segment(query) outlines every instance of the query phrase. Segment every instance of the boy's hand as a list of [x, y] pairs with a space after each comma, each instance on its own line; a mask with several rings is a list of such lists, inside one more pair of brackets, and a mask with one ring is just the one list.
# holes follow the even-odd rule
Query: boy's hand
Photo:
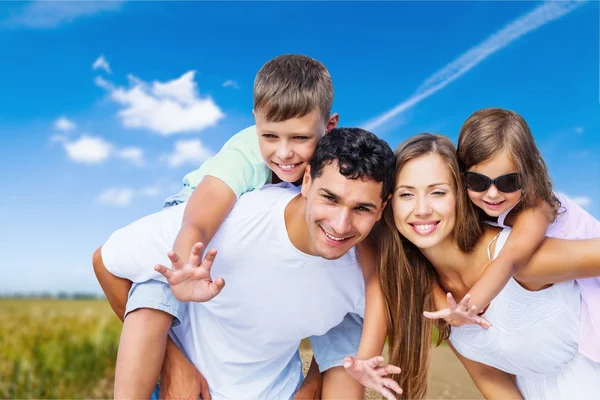
[[395, 395], [389, 390], [392, 389], [397, 393], [402, 395], [402, 390], [396, 381], [385, 376], [391, 374], [399, 374], [402, 370], [398, 367], [393, 365], [379, 366], [385, 359], [381, 356], [377, 356], [367, 360], [360, 360], [349, 356], [344, 358], [344, 367], [350, 375], [364, 386], [379, 393], [387, 400], [396, 400]]
[[218, 251], [213, 249], [209, 251], [201, 263], [201, 257], [204, 246], [200, 241], [192, 247], [190, 258], [187, 264], [173, 251], [169, 252], [168, 256], [172, 263], [174, 268], [171, 270], [160, 264], [155, 266], [155, 270], [161, 273], [167, 280], [175, 297], [181, 301], [187, 302], [191, 301], [200, 302], [204, 302], [210, 300], [219, 294], [225, 284], [223, 278], [217, 278], [214, 282], [209, 274]]
[[468, 324], [476, 324], [485, 329], [489, 328], [492, 325], [486, 319], [477, 315], [477, 306], [469, 306], [471, 297], [469, 293], [457, 304], [450, 292], [447, 295], [447, 300], [448, 308], [435, 312], [428, 312], [426, 311], [423, 313], [426, 318], [433, 319], [444, 319], [449, 324], [454, 327], [459, 327]]

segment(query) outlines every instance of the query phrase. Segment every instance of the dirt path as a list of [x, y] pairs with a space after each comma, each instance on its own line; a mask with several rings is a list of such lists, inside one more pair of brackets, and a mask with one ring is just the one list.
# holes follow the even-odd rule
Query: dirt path
[[[433, 349], [433, 355], [428, 399], [483, 399], [483, 397], [474, 385], [466, 371], [460, 362], [447, 345]], [[305, 372], [312, 357], [312, 350], [308, 347], [301, 347], [301, 355], [304, 362]], [[372, 400], [381, 398], [368, 391], [366, 399]]]

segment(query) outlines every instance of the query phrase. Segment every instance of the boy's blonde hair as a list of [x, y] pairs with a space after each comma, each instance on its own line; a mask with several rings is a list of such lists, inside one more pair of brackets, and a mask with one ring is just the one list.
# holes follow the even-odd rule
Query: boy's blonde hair
[[521, 176], [522, 184], [522, 196], [517, 210], [538, 206], [543, 200], [556, 212], [560, 204], [553, 193], [551, 180], [548, 173], [546, 165], [535, 143], [533, 136], [527, 123], [520, 115], [515, 112], [499, 108], [486, 108], [475, 112], [464, 123], [459, 134], [457, 150], [459, 162], [463, 172], [476, 165], [489, 160], [503, 151], [507, 151]]
[[253, 96], [255, 112], [261, 112], [269, 122], [279, 122], [294, 118], [302, 117], [317, 108], [326, 122], [329, 118], [333, 102], [334, 92], [331, 77], [326, 67], [320, 62], [307, 56], [296, 54], [290, 54], [277, 57], [267, 62], [258, 72], [255, 79]]

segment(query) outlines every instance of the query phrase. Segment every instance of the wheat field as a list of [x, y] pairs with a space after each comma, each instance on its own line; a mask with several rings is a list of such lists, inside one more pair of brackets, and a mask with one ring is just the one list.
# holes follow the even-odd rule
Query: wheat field
[[[0, 399], [64, 399], [68, 398], [103, 399], [112, 398], [115, 366], [119, 337], [122, 324], [114, 315], [107, 301], [103, 300], [6, 299], [0, 299]], [[434, 349], [429, 398], [464, 399], [481, 399], [480, 395], [462, 366], [446, 346]], [[303, 341], [301, 348], [303, 358], [307, 363], [312, 355], [307, 341]], [[372, 393], [368, 393], [368, 399], [378, 398]]]

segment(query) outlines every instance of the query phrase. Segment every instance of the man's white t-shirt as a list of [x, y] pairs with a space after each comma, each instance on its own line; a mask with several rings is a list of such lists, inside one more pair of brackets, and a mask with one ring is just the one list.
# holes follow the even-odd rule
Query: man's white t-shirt
[[[214, 399], [230, 399], [291, 398], [302, 379], [301, 369], [289, 365], [302, 339], [311, 336], [324, 334], [340, 323], [349, 312], [364, 316], [364, 281], [354, 248], [338, 260], [328, 260], [302, 253], [290, 242], [285, 225], [284, 212], [287, 205], [300, 191], [287, 185], [269, 185], [261, 190], [242, 195], [207, 248], [216, 248], [219, 252], [212, 268], [212, 276], [225, 278], [226, 286], [218, 296], [206, 303], [189, 303], [186, 317], [174, 331], [186, 353], [194, 364], [210, 383], [211, 394]], [[152, 269], [157, 262], [170, 265], [166, 255], [171, 248], [180, 227], [185, 203], [144, 218], [114, 234], [109, 240], [121, 240], [119, 248], [141, 248], [136, 257], [126, 256], [124, 251], [103, 250], [103, 257], [108, 269], [114, 274], [138, 282], [153, 279], [165, 279]], [[141, 245], [140, 241], [148, 241], [152, 235], [152, 246]], [[143, 222], [147, 217], [155, 220]]]

